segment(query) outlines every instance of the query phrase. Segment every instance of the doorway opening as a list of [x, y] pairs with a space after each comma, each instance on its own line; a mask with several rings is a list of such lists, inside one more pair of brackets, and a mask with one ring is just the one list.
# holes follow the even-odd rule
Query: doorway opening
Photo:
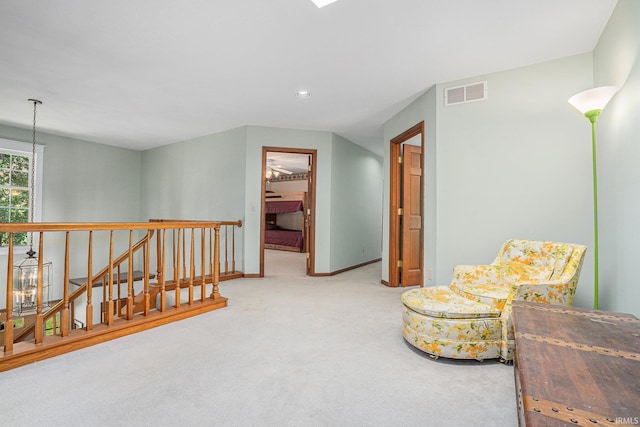
[[[286, 263], [290, 260], [299, 260], [303, 264], [305, 275], [315, 275], [315, 169], [317, 150], [274, 147], [263, 147], [262, 170], [262, 185], [260, 251], [260, 278], [265, 276], [265, 259], [279, 259]], [[275, 251], [282, 251], [277, 258], [271, 255]], [[270, 257], [264, 257], [267, 249], [270, 253]]]
[[420, 122], [390, 141], [390, 224], [389, 253], [389, 278], [388, 285], [393, 287], [423, 285], [424, 279], [423, 265], [424, 261], [424, 217], [423, 213], [424, 181], [423, 177], [424, 163], [424, 122]]

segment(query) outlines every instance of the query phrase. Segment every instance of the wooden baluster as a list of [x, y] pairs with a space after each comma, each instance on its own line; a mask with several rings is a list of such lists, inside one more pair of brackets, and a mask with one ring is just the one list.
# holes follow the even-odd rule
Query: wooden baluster
[[129, 244], [128, 265], [127, 284], [128, 288], [127, 295], [127, 320], [132, 320], [134, 313], [134, 300], [133, 291], [134, 293], [133, 284], [133, 248], [132, 250], [133, 242], [133, 230], [130, 230], [129, 235]]
[[236, 269], [235, 268], [235, 231], [236, 227], [234, 224], [232, 227], [232, 273], [235, 273]]
[[69, 255], [70, 248], [69, 247], [70, 234], [67, 230], [65, 237], [64, 273], [63, 274], [63, 308], [61, 314], [61, 336], [64, 337], [68, 335], [70, 322], [69, 317]]
[[104, 302], [106, 301], [106, 284], [104, 276], [103, 278], [95, 280], [97, 284], [98, 283], [102, 291], [102, 295], [101, 300], [103, 303], [101, 303], [100, 308], [100, 318], [99, 323], [104, 323], [106, 322], [106, 318], [104, 310]]
[[75, 318], [75, 301], [71, 303], [70, 304], [69, 309], [70, 321], [71, 321], [70, 328], [73, 329], [71, 330], [76, 329]]
[[[109, 262], [109, 271], [106, 277], [108, 278], [108, 301], [106, 305], [107, 309], [106, 322], [109, 326], [113, 325], [114, 319], [114, 311], [113, 290], [114, 282], [113, 271], [114, 271], [113, 260], [114, 230], [110, 230]], [[119, 276], [116, 281], [115, 285], [119, 287]]]
[[220, 298], [219, 289], [218, 290], [220, 264], [219, 263], [219, 237], [220, 227], [216, 226], [214, 229], [215, 236], [214, 241], [214, 260], [213, 285], [211, 297], [212, 299], [216, 299]]
[[122, 317], [122, 306], [121, 285], [120, 281], [121, 269], [121, 264], [119, 263], [116, 269], [116, 277], [115, 281], [117, 288], [116, 312], [118, 315], [118, 317]]
[[92, 243], [93, 231], [89, 231], [88, 253], [87, 274], [87, 295], [86, 318], [86, 330], [88, 331], [92, 330], [93, 324], [92, 315], [93, 317], [92, 296], [92, 287], [93, 283], [92, 270]]
[[206, 229], [202, 227], [201, 232], [201, 280], [201, 292], [200, 299], [203, 303], [206, 298], [206, 239]]
[[6, 314], [4, 336], [4, 354], [11, 353], [13, 349], [14, 330], [13, 321], [13, 271], [14, 233], [10, 231], [9, 235], [7, 261], [7, 267], [6, 300]]
[[189, 301], [189, 305], [192, 305], [194, 301], [193, 288], [193, 283], [195, 272], [195, 235], [194, 228], [191, 228], [190, 260], [189, 267], [190, 267], [189, 276], [189, 289], [188, 293]]
[[[55, 313], [52, 317], [52, 335], [56, 335], [58, 332], [58, 315], [56, 314]], [[45, 331], [46, 333], [46, 330]]]
[[165, 281], [166, 261], [165, 253], [166, 249], [166, 230], [159, 230], [162, 235], [161, 248], [159, 251], [162, 255], [160, 263], [160, 272], [159, 276], [160, 288], [160, 311], [164, 312], [166, 308], [166, 300]]
[[176, 279], [176, 272], [177, 252], [176, 233], [177, 229], [172, 229], [172, 275], [174, 283], [175, 283]]
[[180, 260], [181, 250], [181, 239], [182, 229], [177, 229], [177, 243], [176, 260], [176, 264], [174, 269], [175, 295], [175, 307], [178, 308], [180, 307], [180, 285], [181, 281], [180, 274], [180, 266], [181, 258]]
[[149, 281], [149, 274], [150, 270], [149, 259], [149, 250], [150, 252], [149, 244], [151, 237], [151, 231], [147, 230], [147, 240], [144, 246], [143, 259], [144, 257], [143, 268], [143, 273], [144, 277], [143, 281], [144, 293], [144, 299], [145, 303], [144, 308], [144, 315], [148, 317], [150, 310], [150, 304]]
[[162, 282], [163, 277], [162, 264], [161, 260], [163, 259], [164, 255], [161, 244], [162, 242], [161, 234], [163, 235], [164, 230], [157, 229], [156, 240], [156, 280], [158, 284]]
[[186, 278], [187, 276], [186, 263], [186, 229], [182, 229], [182, 278]]
[[39, 243], [37, 272], [38, 272], [37, 280], [36, 299], [36, 319], [34, 336], [36, 345], [42, 343], [44, 335], [44, 323], [42, 309], [43, 280], [42, 276], [43, 268], [43, 232], [39, 232]]
[[213, 262], [214, 252], [213, 247], [214, 249], [213, 242], [213, 228], [209, 228], [209, 271], [211, 278], [212, 282], [213, 280], [214, 273]]
[[224, 271], [225, 275], [228, 274], [228, 225], [225, 225], [224, 227], [225, 233], [225, 252]]
[[[172, 272], [174, 282], [177, 276], [179, 276], [179, 256], [180, 247], [179, 243], [180, 239], [180, 229], [173, 229], [172, 243], [173, 247], [173, 261]], [[177, 268], [177, 273], [176, 271]]]

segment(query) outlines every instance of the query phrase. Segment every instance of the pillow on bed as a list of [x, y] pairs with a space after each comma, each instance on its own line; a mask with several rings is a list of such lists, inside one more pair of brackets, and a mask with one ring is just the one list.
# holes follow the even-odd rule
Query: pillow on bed
[[265, 230], [278, 230], [281, 228], [278, 225], [270, 223], [265, 223]]

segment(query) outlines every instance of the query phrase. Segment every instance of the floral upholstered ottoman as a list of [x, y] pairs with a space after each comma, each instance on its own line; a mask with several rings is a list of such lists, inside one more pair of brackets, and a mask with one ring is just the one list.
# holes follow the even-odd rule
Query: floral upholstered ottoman
[[446, 285], [409, 290], [402, 295], [403, 309], [403, 336], [411, 344], [435, 358], [440, 357], [481, 360], [499, 357], [502, 344], [500, 310], [457, 294]]

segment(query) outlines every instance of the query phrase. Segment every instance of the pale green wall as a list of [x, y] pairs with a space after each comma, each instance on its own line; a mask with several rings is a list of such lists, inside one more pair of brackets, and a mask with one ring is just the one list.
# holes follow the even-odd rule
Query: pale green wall
[[331, 162], [330, 267], [332, 272], [380, 258], [381, 254], [382, 210], [382, 159], [371, 152], [339, 136], [334, 134], [332, 143]]
[[[434, 281], [425, 278], [425, 284], [449, 284], [454, 264], [491, 263], [503, 241], [512, 238], [564, 241], [591, 245], [591, 222], [585, 212], [590, 212], [590, 152], [581, 137], [582, 120], [566, 102], [569, 97], [592, 82], [592, 54], [584, 54], [530, 66], [436, 85], [400, 113], [385, 124], [385, 177], [388, 181], [389, 140], [421, 120], [425, 120], [426, 133], [425, 184], [425, 277], [431, 267], [435, 269]], [[488, 99], [484, 101], [444, 107], [443, 88], [485, 80], [488, 85]], [[591, 285], [592, 263], [587, 259], [575, 304], [588, 307], [591, 303]], [[388, 212], [385, 212], [385, 224], [383, 254], [383, 280], [388, 276]], [[384, 210], [389, 210], [388, 182], [385, 186]]]
[[[621, 88], [601, 115], [597, 123], [599, 199], [599, 209], [600, 309], [632, 313], [640, 317], [640, 286], [637, 279], [637, 243], [640, 239], [640, 169], [637, 164], [640, 157], [640, 122], [637, 117], [640, 109], [640, 2], [636, 0], [620, 0], [594, 51], [594, 86], [614, 85]], [[580, 136], [587, 142], [590, 136], [590, 128], [586, 119]]]
[[[148, 150], [142, 153], [141, 186], [141, 216], [144, 221], [153, 218], [207, 220], [242, 220], [244, 215], [245, 157], [246, 149], [245, 136], [245, 128], [241, 127]], [[229, 235], [226, 241], [229, 260], [224, 259], [225, 229], [231, 233], [230, 229], [221, 228], [221, 264], [229, 267], [234, 259], [236, 270], [243, 271], [243, 253], [244, 227], [236, 228], [234, 236]], [[235, 246], [235, 259], [233, 256], [231, 244], [233, 238]], [[200, 251], [196, 247], [195, 259], [200, 260]], [[151, 264], [155, 263], [155, 254], [151, 254]], [[197, 268], [201, 264], [196, 261]], [[167, 262], [171, 262], [168, 255]]]
[[230, 130], [148, 150], [142, 153], [141, 217], [145, 220], [152, 218], [172, 218], [206, 220], [238, 220], [243, 218], [244, 211], [245, 163], [246, 148], [245, 137], [245, 127]]
[[[566, 101], [570, 96], [590, 85], [592, 80], [592, 54], [584, 54], [530, 66], [438, 85], [438, 131], [437, 135], [438, 167], [438, 282], [448, 284], [454, 264], [483, 264], [491, 262], [504, 241], [513, 238], [570, 242], [592, 246], [591, 224], [591, 166], [589, 141], [583, 138], [584, 120]], [[486, 79], [488, 86], [488, 100], [444, 107], [443, 96], [444, 88]], [[591, 306], [592, 261], [586, 258], [576, 296], [575, 305], [586, 307]]]
[[[383, 140], [384, 146], [383, 175], [384, 184], [383, 189], [383, 201], [382, 210], [383, 214], [382, 251], [382, 280], [389, 281], [389, 251], [390, 167], [389, 160], [390, 140], [423, 120], [425, 126], [423, 161], [424, 165], [423, 176], [424, 189], [425, 193], [423, 198], [424, 248], [424, 268], [425, 274], [424, 283], [426, 287], [435, 283], [436, 257], [436, 231], [437, 221], [436, 212], [437, 170], [436, 137], [437, 126], [436, 119], [436, 98], [435, 87], [432, 87], [414, 101], [401, 112], [385, 123]], [[432, 279], [429, 279], [429, 269], [433, 272]]]
[[[137, 151], [38, 132], [38, 143], [46, 146], [44, 154], [42, 221], [50, 222], [127, 221], [138, 221], [140, 213], [140, 171], [142, 154]], [[0, 125], [0, 138], [12, 139], [18, 141], [31, 142], [32, 136], [31, 131]]]
[[[46, 146], [44, 153], [42, 222], [136, 222], [140, 220], [140, 171], [142, 154], [136, 151], [38, 132], [38, 143]], [[52, 234], [45, 239], [45, 258], [53, 262], [54, 287], [52, 296], [59, 296], [62, 292], [62, 267], [64, 259], [63, 234]], [[70, 266], [70, 276], [86, 276], [86, 254], [88, 237], [75, 234], [71, 242], [72, 260], [84, 260], [80, 262], [72, 262]], [[107, 261], [108, 237], [97, 232], [94, 238], [94, 262], [104, 265]], [[31, 142], [31, 131], [0, 125], [0, 138], [26, 142]], [[0, 286], [0, 302], [5, 300], [6, 290], [4, 286]], [[1, 283], [5, 283], [6, 269], [2, 267], [0, 271]], [[125, 241], [116, 241], [117, 248], [124, 248]], [[6, 266], [6, 257], [0, 257], [0, 265]], [[74, 253], [83, 255], [74, 257]]]

